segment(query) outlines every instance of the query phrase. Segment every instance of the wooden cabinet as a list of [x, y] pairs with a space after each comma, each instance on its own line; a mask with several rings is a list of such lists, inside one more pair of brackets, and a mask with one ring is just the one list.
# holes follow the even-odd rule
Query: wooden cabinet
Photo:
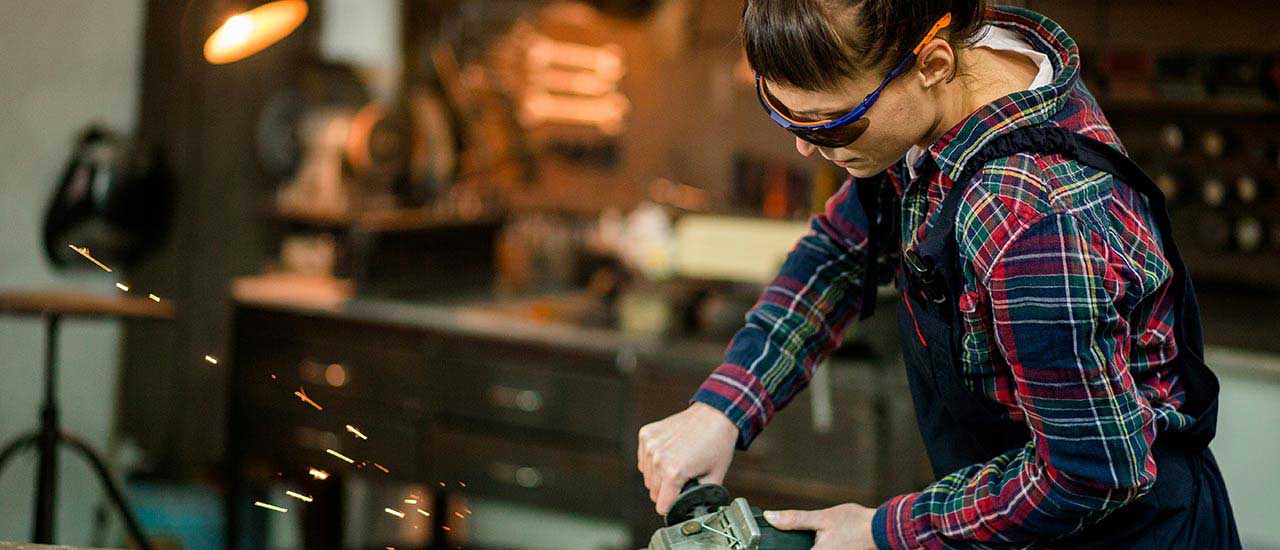
[[[627, 344], [621, 339], [577, 345], [551, 338], [519, 338], [496, 329], [490, 332], [452, 327], [446, 314], [378, 320], [346, 318], [337, 313], [240, 306], [237, 311], [228, 430], [228, 541], [244, 523], [246, 497], [281, 475], [287, 480], [314, 465], [340, 476], [380, 476], [447, 487], [479, 496], [511, 500], [546, 508], [626, 521], [640, 545], [659, 524], [636, 467], [635, 448], [639, 426], [679, 411], [720, 358], [720, 346]], [[735, 494], [767, 507], [821, 507], [851, 501], [873, 506], [891, 495], [921, 487], [928, 469], [915, 428], [901, 367], [894, 362], [844, 357], [831, 360], [756, 440], [749, 452], [738, 454], [725, 485]], [[293, 394], [300, 388], [324, 410], [318, 410]], [[344, 463], [327, 450], [350, 457], [356, 464]], [[347, 426], [355, 427], [369, 439], [358, 438]]]

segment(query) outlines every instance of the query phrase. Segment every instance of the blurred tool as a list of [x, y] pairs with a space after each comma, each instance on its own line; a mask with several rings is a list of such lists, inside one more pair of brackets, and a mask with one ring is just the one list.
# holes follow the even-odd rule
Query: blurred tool
[[[93, 263], [130, 263], [162, 244], [168, 228], [171, 204], [170, 182], [157, 155], [145, 144], [115, 134], [97, 125], [91, 125], [83, 132], [60, 179], [45, 214], [43, 236], [46, 255], [55, 267], [79, 266], [93, 269], [94, 265], [81, 258], [91, 251]], [[74, 243], [81, 248], [70, 248], [67, 243]]]

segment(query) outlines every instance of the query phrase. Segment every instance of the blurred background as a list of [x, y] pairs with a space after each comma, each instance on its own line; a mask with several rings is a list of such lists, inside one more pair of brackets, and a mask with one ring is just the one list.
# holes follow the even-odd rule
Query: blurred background
[[[635, 430], [684, 407], [793, 243], [844, 178], [835, 167], [796, 156], [792, 139], [761, 114], [737, 36], [740, 0], [290, 0], [250, 16], [263, 2], [231, 0], [10, 0], [0, 3], [0, 220], [0, 288], [120, 293], [173, 308], [151, 320], [67, 319], [59, 340], [57, 395], [64, 425], [101, 450], [156, 548], [636, 548], [660, 525], [635, 467]], [[1280, 5], [1260, 0], [1221, 5], [1185, 0], [1065, 1], [1015, 1], [1057, 19], [1081, 45], [1085, 78], [1132, 153], [1172, 199], [1176, 229], [1201, 295], [1209, 360], [1223, 384], [1217, 453], [1247, 548], [1280, 548], [1271, 502], [1280, 484], [1280, 126]], [[902, 376], [893, 318], [884, 314], [854, 329], [801, 397], [734, 464], [726, 486], [765, 507], [821, 507], [851, 501], [873, 506], [930, 479]], [[30, 316], [0, 314], [0, 441], [20, 436], [40, 422], [44, 326]], [[126, 530], [86, 464], [69, 454], [58, 466], [57, 543], [126, 547]], [[31, 541], [36, 459], [18, 454], [0, 470], [0, 540]]]

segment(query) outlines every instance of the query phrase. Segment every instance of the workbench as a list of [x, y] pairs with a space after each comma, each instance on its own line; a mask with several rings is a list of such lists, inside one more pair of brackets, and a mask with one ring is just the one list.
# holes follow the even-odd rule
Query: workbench
[[[446, 305], [357, 298], [329, 306], [241, 298], [236, 305], [234, 354], [226, 365], [230, 391], [227, 431], [228, 541], [239, 541], [247, 520], [269, 512], [252, 507], [269, 483], [287, 481], [318, 492], [303, 522], [309, 549], [337, 547], [343, 523], [340, 507], [325, 507], [322, 497], [335, 484], [305, 479], [308, 466], [319, 466], [336, 477], [381, 476], [435, 486], [433, 518], [449, 517], [447, 492], [455, 491], [627, 523], [638, 546], [660, 525], [635, 464], [637, 432], [641, 426], [683, 409], [696, 388], [723, 357], [724, 342], [633, 336], [610, 329], [530, 320], [516, 307], [469, 303]], [[896, 336], [888, 325], [863, 329], [867, 335], [888, 335], [845, 347], [861, 350], [834, 355], [811, 385], [757, 438], [749, 452], [737, 454], [726, 487], [764, 506], [823, 507], [849, 501], [873, 505], [890, 496], [922, 486], [929, 477], [896, 352]], [[290, 394], [300, 386], [321, 411]], [[433, 539], [443, 548], [447, 534], [437, 522]], [[369, 439], [357, 439], [345, 431], [346, 424], [358, 427]], [[327, 452], [330, 448], [358, 462], [345, 465]], [[388, 473], [360, 463], [377, 461]]]

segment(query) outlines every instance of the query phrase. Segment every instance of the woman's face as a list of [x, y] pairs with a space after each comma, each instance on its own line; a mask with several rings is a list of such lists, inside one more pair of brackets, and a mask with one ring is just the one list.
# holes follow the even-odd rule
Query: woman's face
[[[925, 139], [936, 119], [936, 108], [920, 72], [910, 70], [887, 85], [879, 99], [865, 114], [870, 124], [865, 132], [853, 143], [841, 148], [819, 147], [795, 137], [795, 146], [802, 156], [808, 157], [817, 152], [856, 177], [869, 177], [884, 170], [902, 158], [911, 147]], [[840, 90], [831, 92], [808, 91], [772, 82], [765, 82], [772, 95], [792, 113], [806, 120], [816, 120], [835, 117], [850, 111], [878, 86], [883, 75], [876, 77], [866, 76], [854, 79], [847, 79]]]

